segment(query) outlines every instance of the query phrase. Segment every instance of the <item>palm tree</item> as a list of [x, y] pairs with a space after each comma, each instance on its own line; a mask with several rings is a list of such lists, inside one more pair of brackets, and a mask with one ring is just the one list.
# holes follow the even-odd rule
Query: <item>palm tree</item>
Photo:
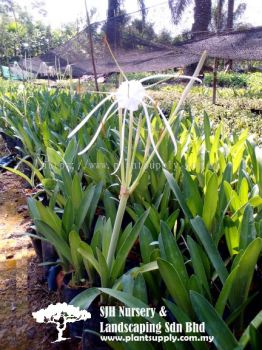
[[227, 23], [227, 28], [228, 30], [232, 30], [233, 29], [234, 13], [234, 0], [228, 0], [228, 6]]
[[121, 0], [108, 0], [107, 18], [106, 27], [106, 34], [108, 42], [112, 45], [113, 44], [118, 45], [120, 41], [120, 35], [119, 24], [117, 19], [120, 14], [120, 10]]
[[[191, 31], [191, 38], [200, 38], [205, 35], [208, 30], [209, 25], [211, 21], [211, 10], [212, 0], [194, 0], [194, 16], [194, 20]], [[174, 24], [178, 24], [185, 10], [193, 1], [193, 0], [169, 0], [168, 2]], [[186, 67], [186, 74], [192, 75], [197, 65], [193, 64]]]
[[142, 20], [142, 24], [144, 28], [146, 21], [147, 10], [145, 5], [145, 1], [143, 0], [137, 0], [139, 8], [141, 12]]
[[[197, 38], [201, 37], [204, 33], [208, 31], [208, 27], [211, 20], [211, 0], [194, 0], [194, 5], [195, 3], [194, 10], [194, 22], [191, 31], [193, 38]], [[169, 0], [168, 2], [174, 24], [178, 24], [185, 10], [193, 1], [193, 0]]]
[[[212, 17], [210, 26], [210, 30], [214, 32], [219, 32], [225, 30], [236, 29], [240, 27], [243, 27], [243, 22], [242, 24], [240, 20], [242, 16], [246, 10], [247, 6], [245, 2], [243, 2], [239, 3], [235, 10], [233, 5], [232, 7], [232, 2], [231, 2], [229, 7], [229, 2], [230, 0], [227, 2], [224, 0], [218, 0], [214, 5], [212, 9]], [[220, 21], [217, 20], [220, 18]]]

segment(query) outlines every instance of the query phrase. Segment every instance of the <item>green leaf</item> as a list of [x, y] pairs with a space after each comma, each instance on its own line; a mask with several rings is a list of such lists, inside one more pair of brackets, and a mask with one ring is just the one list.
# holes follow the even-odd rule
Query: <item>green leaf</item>
[[[75, 223], [78, 229], [80, 229], [86, 217], [91, 204], [93, 204], [93, 199], [95, 188], [95, 186], [92, 186], [85, 191], [82, 197], [82, 193], [81, 195], [82, 199], [81, 200], [79, 196], [80, 201], [78, 206], [76, 207], [74, 207], [76, 211], [76, 214]], [[78, 198], [77, 200], [75, 195], [75, 197], [73, 196], [74, 197], [73, 202], [75, 201], [76, 204], [76, 200], [78, 204]]]
[[119, 249], [117, 253], [116, 258], [113, 264], [111, 275], [112, 280], [115, 280], [119, 275], [122, 271], [126, 262], [126, 259], [130, 251], [138, 237], [143, 227], [145, 221], [148, 216], [149, 212], [149, 210], [145, 211], [143, 215], [139, 217], [139, 218], [132, 229], [130, 233]]
[[203, 204], [199, 191], [197, 184], [195, 183], [188, 172], [184, 169], [183, 170], [183, 185], [186, 202], [193, 216], [200, 215], [202, 214], [203, 208]]
[[260, 311], [250, 323], [249, 325], [242, 335], [239, 341], [240, 345], [242, 345], [244, 349], [245, 347], [248, 343], [250, 339], [250, 326], [252, 326], [256, 329], [260, 329], [259, 328], [262, 323], [262, 311]]
[[211, 165], [215, 164], [217, 153], [218, 155], [219, 146], [219, 142], [221, 133], [222, 125], [220, 124], [216, 130], [212, 144], [210, 152], [210, 163]]
[[111, 223], [115, 222], [116, 212], [116, 201], [113, 197], [111, 193], [111, 192], [106, 189], [105, 190], [103, 196], [103, 201], [105, 209], [106, 217], [111, 219]]
[[81, 241], [79, 234], [75, 231], [71, 231], [69, 234], [69, 242], [72, 260], [73, 266], [77, 275], [77, 281], [80, 281], [82, 277], [83, 273], [83, 260], [81, 256], [78, 251]]
[[241, 208], [241, 203], [239, 197], [236, 192], [232, 189], [231, 185], [226, 181], [224, 181], [224, 188], [228, 203], [229, 201], [230, 203], [230, 207], [233, 212], [235, 212]]
[[199, 279], [205, 290], [210, 299], [211, 299], [211, 295], [205, 269], [197, 243], [189, 236], [187, 238], [187, 242], [190, 253], [192, 263], [195, 273]]
[[35, 223], [38, 231], [53, 245], [60, 256], [62, 255], [63, 257], [67, 259], [68, 262], [72, 263], [71, 254], [69, 246], [64, 239], [60, 236], [48, 225], [46, 223], [39, 220], [35, 220]]
[[223, 315], [224, 310], [226, 306], [231, 290], [238, 271], [238, 267], [240, 266], [237, 266], [237, 267], [233, 269], [226, 280], [224, 285], [220, 293], [216, 303], [215, 308], [218, 314], [222, 317]]
[[82, 310], [87, 310], [95, 299], [101, 294], [101, 291], [97, 288], [89, 288], [76, 296], [76, 297], [71, 300], [70, 304], [80, 308]]
[[54, 212], [50, 207], [45, 207], [40, 201], [36, 201], [35, 199], [36, 208], [37, 206], [38, 213], [36, 217], [34, 217], [34, 219], [38, 219], [40, 220], [52, 228], [58, 236], [62, 236], [62, 222], [61, 220]]
[[164, 281], [169, 292], [173, 299], [179, 307], [191, 317], [193, 316], [193, 312], [187, 288], [186, 287], [180, 277], [180, 271], [177, 271], [169, 262], [162, 259], [157, 260], [158, 264], [160, 273]]
[[[183, 310], [173, 303], [166, 299], [163, 299], [168, 308], [174, 316], [178, 322], [182, 324], [183, 326], [184, 332], [185, 330], [185, 324], [188, 322], [192, 323], [192, 320]], [[208, 349], [207, 345], [203, 342], [193, 342], [195, 341], [191, 342], [191, 343], [194, 349], [199, 350], [206, 350]], [[192, 332], [189, 332], [185, 333], [189, 336], [191, 335], [199, 337], [200, 336], [202, 336], [198, 333]]]
[[211, 128], [209, 118], [206, 112], [204, 112], [204, 126], [205, 140], [206, 148], [209, 152], [211, 149], [210, 137], [211, 135]]
[[262, 238], [257, 238], [251, 242], [244, 252], [239, 261], [239, 266], [237, 275], [233, 283], [230, 295], [230, 303], [234, 309], [243, 304], [247, 300], [256, 264], [261, 251], [262, 245]]
[[73, 207], [71, 198], [69, 198], [66, 203], [66, 204], [62, 218], [62, 226], [66, 234], [67, 234], [72, 230], [74, 222], [74, 209]]
[[135, 279], [134, 282], [133, 295], [137, 298], [143, 302], [147, 304], [148, 302], [147, 293], [147, 289], [145, 280], [142, 274], [140, 272]]
[[204, 247], [206, 252], [214, 267], [222, 283], [224, 284], [227, 278], [228, 274], [227, 270], [224, 265], [224, 263], [211, 237], [205, 226], [204, 222], [203, 221], [200, 217], [196, 217], [190, 221], [193, 228]]
[[165, 170], [163, 170], [168, 182], [171, 189], [174, 193], [178, 202], [186, 217], [191, 218], [192, 218], [192, 215], [185, 201], [184, 196], [180, 190], [180, 189], [176, 181], [173, 177], [171, 173], [164, 169]]
[[197, 293], [191, 290], [190, 295], [191, 301], [196, 314], [202, 322], [205, 322], [206, 331], [209, 335], [214, 337], [214, 343], [218, 350], [235, 349], [238, 345], [238, 343], [234, 336], [226, 324], [221, 318], [214, 308], [212, 306], [204, 297]]
[[226, 208], [227, 204], [226, 196], [224, 186], [224, 182], [230, 183], [232, 180], [232, 164], [230, 163], [228, 163], [224, 171], [220, 188], [219, 194], [218, 209], [219, 215], [223, 215], [224, 209]]
[[82, 241], [79, 246], [78, 251], [83, 257], [85, 259], [92, 265], [100, 276], [101, 278], [101, 269], [99, 263], [96, 259], [93, 252], [92, 248], [87, 243]]
[[109, 245], [110, 247], [110, 242], [112, 235], [113, 228], [112, 227], [111, 221], [109, 218], [104, 224], [101, 230], [102, 248], [103, 255], [106, 256], [108, 255]]
[[227, 245], [230, 255], [233, 256], [234, 254], [238, 254], [239, 248], [239, 238], [238, 223], [233, 221], [231, 218], [226, 216], [224, 220], [224, 229]]
[[51, 163], [57, 167], [59, 167], [63, 160], [63, 159], [59, 153], [52, 148], [48, 147], [46, 151], [47, 151], [47, 155], [50, 162]]
[[242, 206], [248, 202], [248, 195], [249, 189], [247, 179], [244, 177], [241, 182], [240, 188], [239, 191], [239, 198]]
[[207, 187], [205, 195], [202, 216], [208, 230], [210, 231], [212, 227], [213, 220], [215, 216], [218, 202], [218, 181], [217, 176], [214, 172], [207, 184]]
[[249, 203], [245, 208], [242, 220], [240, 227], [240, 240], [239, 249], [245, 249], [256, 237], [256, 231], [255, 227], [254, 214], [252, 206]]
[[81, 182], [80, 178], [78, 174], [75, 174], [72, 182], [72, 186], [71, 190], [72, 198], [71, 196], [72, 200], [73, 206], [76, 211], [79, 209], [82, 198], [82, 193]]
[[77, 154], [77, 150], [78, 146], [75, 140], [75, 138], [72, 138], [69, 143], [65, 151], [64, 156], [64, 161], [67, 165], [69, 168], [73, 166], [73, 162]]
[[100, 267], [100, 271], [101, 285], [103, 287], [108, 287], [110, 273], [104, 256], [100, 250], [101, 249], [96, 248], [97, 255], [98, 259], [98, 263]]
[[188, 277], [187, 271], [185, 265], [183, 256], [178, 246], [174, 236], [165, 222], [161, 221], [161, 232], [159, 236], [159, 244], [161, 256], [164, 260], [166, 260], [171, 264], [173, 265], [177, 272], [178, 271], [179, 271], [180, 277], [184, 284], [185, 286], [187, 283], [189, 278]]
[[[94, 186], [93, 192], [90, 188], [90, 192], [92, 193], [92, 205], [89, 210], [88, 213], [88, 226], [90, 230], [94, 219], [94, 218], [100, 198], [103, 186], [103, 183], [101, 182]], [[86, 191], [88, 191], [87, 189]], [[91, 194], [90, 195], [91, 197]]]
[[142, 261], [145, 263], [149, 263], [150, 261], [150, 257], [154, 249], [154, 246], [150, 245], [154, 240], [152, 235], [149, 229], [145, 226], [144, 226], [140, 233], [140, 239], [139, 237], [141, 255], [142, 257]]

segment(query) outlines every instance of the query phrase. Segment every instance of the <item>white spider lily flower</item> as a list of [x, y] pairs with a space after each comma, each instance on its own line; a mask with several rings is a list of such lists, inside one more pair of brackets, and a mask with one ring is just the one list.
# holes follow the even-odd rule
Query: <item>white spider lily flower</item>
[[[78, 155], [82, 155], [90, 149], [97, 139], [102, 128], [106, 121], [120, 109], [124, 109], [124, 114], [123, 127], [121, 131], [120, 154], [119, 162], [113, 174], [115, 174], [119, 169], [124, 157], [124, 142], [126, 118], [127, 111], [132, 113], [138, 110], [141, 105], [145, 115], [148, 133], [149, 138], [154, 151], [164, 168], [165, 164], [158, 151], [154, 140], [151, 123], [151, 119], [148, 112], [148, 107], [157, 108], [158, 112], [171, 139], [174, 146], [174, 151], [177, 152], [177, 144], [171, 127], [163, 112], [151, 97], [146, 93], [146, 89], [151, 86], [145, 87], [142, 84], [143, 82], [154, 79], [162, 79], [160, 82], [174, 78], [193, 80], [203, 83], [200, 79], [191, 76], [172, 74], [158, 74], [149, 76], [140, 80], [134, 80], [128, 81], [127, 79], [121, 83], [118, 89], [115, 93], [112, 93], [97, 104], [94, 108], [79, 124], [69, 135], [68, 138], [70, 138], [76, 134], [89, 120], [100, 107], [109, 100], [114, 97], [116, 99], [110, 106], [106, 112], [99, 125], [97, 130], [89, 143]], [[150, 101], [151, 105], [148, 106], [145, 102], [146, 98]], [[117, 109], [110, 114], [112, 110], [117, 104]]]
[[20, 94], [25, 92], [25, 88], [24, 84], [19, 84], [18, 86], [17, 93]]
[[133, 112], [138, 110], [138, 109], [145, 97], [146, 92], [145, 89], [140, 81], [135, 80], [127, 81], [129, 80], [122, 82], [117, 91], [115, 95], [116, 95], [116, 99], [118, 103], [119, 108], [126, 109]]

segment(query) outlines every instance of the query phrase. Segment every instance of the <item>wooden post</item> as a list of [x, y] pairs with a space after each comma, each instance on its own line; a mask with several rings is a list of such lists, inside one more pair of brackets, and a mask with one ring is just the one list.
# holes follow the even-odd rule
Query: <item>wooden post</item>
[[96, 91], [100, 91], [99, 90], [97, 79], [97, 75], [95, 63], [94, 54], [94, 49], [93, 45], [92, 34], [91, 30], [90, 21], [89, 12], [88, 12], [86, 0], [85, 1], [86, 14], [87, 20], [88, 30], [89, 40], [91, 56], [93, 69], [95, 82]]

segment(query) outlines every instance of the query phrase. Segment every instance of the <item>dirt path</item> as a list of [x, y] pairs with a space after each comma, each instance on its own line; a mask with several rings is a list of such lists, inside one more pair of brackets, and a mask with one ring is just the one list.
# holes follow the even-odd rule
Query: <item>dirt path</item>
[[[32, 316], [32, 312], [36, 311], [47, 306], [51, 303], [56, 303], [59, 299], [57, 293], [50, 293], [42, 278], [42, 269], [39, 264], [29, 236], [25, 234], [31, 224], [26, 205], [27, 197], [31, 194], [31, 190], [25, 188], [25, 183], [17, 176], [7, 172], [0, 172], [0, 350], [28, 350], [77, 349], [69, 344], [52, 345], [51, 341], [56, 338], [56, 331], [54, 325], [41, 324], [37, 324]], [[4, 147], [0, 144], [0, 157]]]

